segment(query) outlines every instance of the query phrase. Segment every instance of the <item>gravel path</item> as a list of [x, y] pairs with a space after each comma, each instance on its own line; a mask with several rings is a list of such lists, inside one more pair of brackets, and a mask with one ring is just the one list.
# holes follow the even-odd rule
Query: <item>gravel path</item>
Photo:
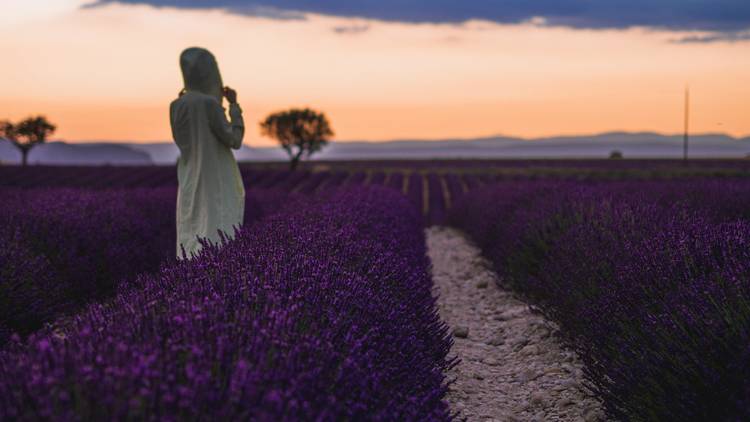
[[453, 409], [468, 421], [602, 421], [601, 405], [583, 390], [581, 366], [573, 352], [564, 348], [555, 335], [556, 326], [531, 310], [509, 291], [499, 287], [494, 273], [477, 248], [470, 243], [461, 232], [443, 227], [427, 228], [427, 242], [440, 314], [453, 331], [455, 342], [451, 353], [458, 356], [462, 362], [447, 376], [455, 380], [446, 399]]

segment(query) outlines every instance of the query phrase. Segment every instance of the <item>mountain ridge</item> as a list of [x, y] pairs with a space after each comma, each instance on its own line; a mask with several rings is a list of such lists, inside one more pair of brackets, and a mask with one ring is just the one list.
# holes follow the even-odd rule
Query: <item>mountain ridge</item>
[[[430, 140], [399, 139], [387, 141], [334, 141], [311, 159], [316, 160], [397, 159], [483, 158], [487, 159], [560, 158], [607, 158], [612, 151], [618, 150], [627, 158], [682, 158], [683, 134], [661, 134], [654, 132], [634, 132], [612, 131], [598, 134], [524, 138], [501, 135], [472, 138], [450, 138]], [[54, 141], [36, 147], [30, 153], [28, 162], [39, 164], [69, 164], [88, 165], [119, 164], [142, 165], [175, 163], [179, 155], [176, 145], [171, 142], [154, 142], [140, 143], [99, 141], [70, 143], [62, 141]], [[721, 133], [691, 134], [689, 148], [690, 156], [696, 158], [747, 158], [750, 154], [750, 137], [737, 138]], [[238, 161], [286, 161], [286, 154], [278, 147], [252, 147], [245, 145], [234, 153]], [[9, 163], [20, 161], [20, 155], [9, 142], [0, 140], [0, 162]]]

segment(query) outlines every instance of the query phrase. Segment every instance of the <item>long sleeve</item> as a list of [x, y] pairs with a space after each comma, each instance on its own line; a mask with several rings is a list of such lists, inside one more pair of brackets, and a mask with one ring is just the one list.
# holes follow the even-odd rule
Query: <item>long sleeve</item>
[[220, 142], [230, 148], [237, 149], [241, 147], [244, 134], [244, 121], [242, 115], [242, 110], [238, 104], [230, 104], [229, 113], [231, 121], [227, 121], [224, 111], [220, 105], [213, 100], [209, 105], [209, 122], [211, 130]]

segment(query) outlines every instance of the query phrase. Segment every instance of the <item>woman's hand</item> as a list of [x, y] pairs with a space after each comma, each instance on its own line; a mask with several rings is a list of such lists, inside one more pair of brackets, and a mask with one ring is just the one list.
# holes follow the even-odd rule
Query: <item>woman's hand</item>
[[230, 104], [235, 104], [237, 101], [237, 95], [236, 91], [227, 86], [223, 88], [223, 95], [227, 100]]

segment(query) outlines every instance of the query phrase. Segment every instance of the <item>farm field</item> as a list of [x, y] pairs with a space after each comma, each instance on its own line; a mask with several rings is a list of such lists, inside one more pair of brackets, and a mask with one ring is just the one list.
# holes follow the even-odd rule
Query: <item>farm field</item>
[[[77, 419], [440, 420], [460, 416], [450, 385], [457, 361], [450, 348], [473, 342], [472, 334], [460, 335], [439, 316], [425, 240], [425, 227], [448, 226], [462, 231], [479, 249], [497, 276], [496, 283], [555, 326], [556, 337], [578, 357], [586, 392], [601, 403], [605, 420], [745, 420], [750, 418], [750, 198], [750, 161], [605, 160], [334, 162], [306, 163], [295, 173], [276, 163], [240, 166], [247, 191], [245, 227], [223, 246], [207, 245], [201, 255], [187, 262], [174, 259], [174, 208], [177, 180], [173, 167], [0, 167], [0, 420]], [[532, 400], [520, 418], [550, 414], [544, 400]], [[492, 303], [484, 299], [489, 319], [493, 319]]]
[[[290, 172], [284, 163], [265, 163], [241, 164], [240, 169], [247, 189], [312, 194], [331, 188], [354, 185], [380, 185], [400, 190], [420, 209], [428, 224], [440, 224], [455, 200], [465, 193], [477, 187], [498, 181], [539, 179], [600, 181], [630, 179], [636, 180], [694, 178], [750, 178], [750, 160], [693, 160], [686, 163], [680, 160], [550, 160], [439, 160], [319, 162], [304, 163], [298, 171]], [[62, 187], [91, 189], [95, 190], [167, 187], [177, 187], [177, 173], [171, 166], [35, 166], [27, 168], [12, 166], [0, 166], [0, 188], [55, 188]]]

